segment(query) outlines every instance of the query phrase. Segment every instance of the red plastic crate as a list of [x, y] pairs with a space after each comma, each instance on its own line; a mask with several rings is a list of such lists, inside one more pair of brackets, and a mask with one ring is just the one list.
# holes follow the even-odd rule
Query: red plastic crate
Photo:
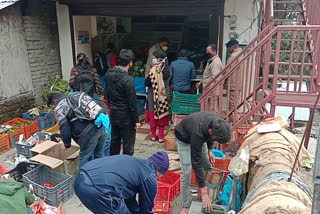
[[5, 152], [9, 150], [11, 146], [10, 146], [8, 134], [0, 134], [0, 154]]
[[10, 148], [15, 145], [13, 145], [12, 136], [14, 140], [14, 144], [15, 143], [19, 141], [19, 136], [22, 134], [24, 134], [24, 128], [19, 128], [15, 127], [14, 129], [13, 127], [13, 132], [8, 134], [9, 138], [10, 146]]
[[192, 167], [191, 172], [191, 186], [198, 186], [197, 179], [196, 181], [196, 176], [194, 171]]
[[170, 196], [170, 201], [171, 201], [177, 196], [180, 194], [180, 185], [181, 175], [177, 173], [169, 171], [167, 173], [158, 180], [158, 186], [169, 186], [170, 188], [171, 195]]
[[170, 214], [170, 207], [171, 209], [170, 200], [170, 187], [168, 186], [158, 186], [158, 189], [156, 198], [154, 202], [154, 213], [157, 214]]
[[224, 170], [224, 176], [222, 185], [221, 185], [220, 189], [221, 191], [223, 187], [227, 178], [227, 176], [231, 173], [228, 170], [228, 169], [231, 159], [228, 158], [224, 159], [220, 159], [216, 158], [215, 161], [214, 167], [218, 169]]
[[[24, 139], [26, 139], [32, 136], [34, 133], [39, 132], [39, 130], [38, 121], [36, 120], [32, 121], [24, 120], [20, 118], [15, 118], [11, 120], [3, 124], [5, 125], [9, 125], [14, 127], [12, 128], [23, 128], [24, 130]], [[30, 123], [29, 125], [18, 127], [13, 126], [12, 124], [16, 124], [17, 122], [24, 123]]]

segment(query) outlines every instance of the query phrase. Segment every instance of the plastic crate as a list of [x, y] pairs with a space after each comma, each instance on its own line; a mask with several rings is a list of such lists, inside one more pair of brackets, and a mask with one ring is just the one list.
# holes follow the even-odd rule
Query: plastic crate
[[19, 141], [19, 138], [21, 134], [24, 134], [24, 128], [15, 127], [14, 129], [13, 127], [13, 131], [12, 133], [8, 133], [9, 140], [10, 144], [10, 148], [15, 146], [15, 143]]
[[184, 114], [173, 114], [172, 117], [172, 121], [174, 126], [176, 126], [188, 115]]
[[184, 102], [182, 101], [189, 102], [198, 103], [198, 101], [201, 96], [201, 94], [188, 94], [180, 93], [176, 91], [174, 91], [173, 94], [172, 100], [175, 101], [180, 102], [180, 101]]
[[43, 132], [52, 133], [59, 132], [59, 128], [60, 128], [58, 123], [55, 124], [55, 125], [45, 130], [43, 130]]
[[[30, 137], [35, 133], [39, 131], [38, 121], [32, 121], [24, 120], [20, 118], [15, 118], [3, 124], [5, 125], [9, 125], [14, 127], [15, 128], [23, 128], [24, 130], [24, 138], [26, 139]], [[19, 122], [23, 124], [19, 127], [12, 125], [17, 123]], [[22, 125], [29, 123], [30, 121], [30, 124], [28, 125]]]
[[[66, 175], [51, 169], [45, 166], [40, 166], [28, 172], [23, 175], [23, 181], [25, 188], [32, 184], [34, 189], [35, 194], [45, 199], [45, 202], [50, 205], [57, 207], [61, 203], [66, 201], [73, 196], [72, 179], [72, 175]], [[41, 185], [45, 183], [50, 183], [54, 185], [54, 188], [44, 187]]]
[[5, 152], [9, 150], [11, 148], [8, 134], [0, 134], [0, 154]]
[[177, 114], [191, 114], [196, 112], [200, 112], [200, 103], [183, 102], [179, 102], [173, 101], [172, 104], [172, 113]]
[[20, 162], [15, 168], [7, 172], [7, 174], [16, 181], [22, 182], [22, 178], [25, 173], [30, 171], [40, 166], [40, 164], [31, 162]]
[[222, 190], [224, 185], [227, 178], [230, 173], [228, 170], [228, 169], [231, 159], [227, 158], [225, 159], [221, 159], [215, 158], [214, 164], [214, 168], [215, 168], [219, 169], [224, 170], [224, 175], [223, 182], [220, 188], [220, 190]]
[[16, 143], [15, 146], [16, 146], [17, 154], [22, 155], [29, 159], [29, 158], [33, 157], [36, 153], [35, 153], [29, 150], [35, 146], [36, 145], [27, 145]]
[[157, 214], [170, 214], [170, 207], [171, 209], [170, 200], [170, 187], [168, 186], [159, 186], [158, 184], [158, 188], [156, 198], [154, 202], [154, 213]]
[[170, 193], [171, 191], [170, 197], [170, 201], [174, 200], [176, 196], [178, 196], [180, 193], [180, 182], [181, 176], [180, 174], [169, 171], [157, 181], [161, 187], [162, 185], [169, 186], [170, 188]]
[[39, 130], [42, 130], [47, 129], [55, 125], [54, 116], [53, 112], [45, 112], [39, 111], [40, 116], [38, 116], [30, 115], [29, 112], [26, 112], [22, 114], [22, 118], [26, 120], [37, 120], [38, 122]]
[[194, 171], [192, 167], [191, 172], [191, 181], [190, 185], [193, 186], [198, 186], [197, 179], [196, 181], [196, 176]]

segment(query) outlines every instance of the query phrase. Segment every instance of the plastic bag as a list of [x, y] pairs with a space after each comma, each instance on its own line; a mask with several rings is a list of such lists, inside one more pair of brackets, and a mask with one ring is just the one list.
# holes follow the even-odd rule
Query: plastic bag
[[241, 148], [239, 149], [236, 156], [232, 159], [229, 165], [228, 170], [232, 173], [238, 177], [243, 174], [245, 174], [248, 172], [249, 162], [249, 156], [250, 158], [249, 151], [249, 147], [247, 146], [243, 148]]

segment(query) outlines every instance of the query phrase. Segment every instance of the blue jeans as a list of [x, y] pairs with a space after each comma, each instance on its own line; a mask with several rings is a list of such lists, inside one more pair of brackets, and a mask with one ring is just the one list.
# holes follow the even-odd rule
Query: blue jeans
[[89, 161], [89, 158], [93, 152], [94, 154], [94, 159], [100, 158], [104, 157], [104, 147], [106, 142], [107, 136], [104, 126], [101, 126], [97, 131], [92, 137], [90, 137], [88, 141], [84, 143], [83, 147], [80, 149], [79, 162], [79, 169], [83, 166]]
[[80, 172], [77, 178], [76, 177], [75, 185], [74, 189], [76, 194], [82, 203], [92, 212], [96, 214], [131, 214], [130, 210], [129, 210], [124, 201], [120, 198], [115, 196], [111, 191], [106, 188], [100, 189], [97, 188], [91, 183], [90, 178], [81, 172]]
[[[181, 192], [182, 206], [188, 208], [190, 205], [189, 195], [189, 191], [191, 180], [191, 170], [192, 166], [191, 153], [191, 148], [190, 144], [185, 143], [181, 141], [176, 138], [178, 152], [179, 154], [181, 165], [181, 182], [180, 184], [181, 188]], [[202, 162], [204, 170], [208, 170], [213, 168], [212, 167], [209, 160], [207, 144], [205, 142], [202, 147]]]

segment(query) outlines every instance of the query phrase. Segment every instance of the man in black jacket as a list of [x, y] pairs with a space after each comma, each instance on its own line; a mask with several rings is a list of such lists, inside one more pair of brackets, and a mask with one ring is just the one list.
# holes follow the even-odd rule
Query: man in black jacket
[[212, 112], [197, 112], [199, 113], [194, 113], [184, 118], [175, 129], [175, 135], [182, 168], [181, 179], [181, 189], [182, 203], [183, 207], [180, 214], [185, 214], [189, 205], [189, 188], [191, 180], [191, 167], [194, 169], [196, 177], [201, 193], [203, 206], [210, 213], [212, 209], [211, 200], [209, 199], [208, 190], [205, 184], [204, 169], [210, 169], [214, 159], [212, 152], [213, 141], [216, 141], [220, 143], [227, 143], [230, 139], [230, 128], [228, 124], [216, 114]]
[[106, 92], [105, 99], [109, 102], [111, 111], [111, 121], [112, 129], [111, 140], [110, 155], [116, 155], [120, 154], [121, 144], [122, 142], [123, 146], [123, 154], [133, 155], [134, 151], [134, 147], [136, 135], [136, 128], [142, 127], [139, 121], [139, 115], [137, 106], [136, 95], [135, 87], [133, 78], [129, 74], [129, 70], [133, 65], [134, 55], [132, 51], [128, 49], [124, 49], [120, 51], [118, 59], [118, 64], [115, 68], [109, 69], [104, 78], [105, 80]]

